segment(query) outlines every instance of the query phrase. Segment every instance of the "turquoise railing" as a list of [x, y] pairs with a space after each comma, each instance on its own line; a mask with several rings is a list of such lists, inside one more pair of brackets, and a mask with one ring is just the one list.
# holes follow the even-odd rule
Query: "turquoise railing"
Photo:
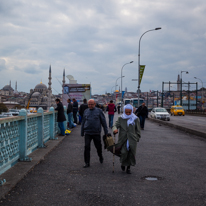
[[[19, 116], [5, 118], [0, 120], [0, 175], [10, 168], [19, 161], [33, 161], [27, 156], [31, 153], [38, 148], [42, 148], [46, 146], [43, 144], [49, 140], [54, 140], [56, 135], [59, 131], [58, 124], [56, 121], [57, 117], [57, 113], [52, 106], [48, 112], [43, 112], [43, 108], [39, 108], [36, 114], [27, 115], [27, 113], [25, 109], [20, 110]], [[64, 106], [65, 116], [68, 120], [66, 113], [66, 107]], [[65, 128], [67, 128], [67, 121], [65, 121]], [[5, 181], [0, 180], [1, 183]]]

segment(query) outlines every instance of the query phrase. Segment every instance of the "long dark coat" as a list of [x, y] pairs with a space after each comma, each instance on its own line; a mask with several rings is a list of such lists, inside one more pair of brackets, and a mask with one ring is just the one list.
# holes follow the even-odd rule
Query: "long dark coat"
[[56, 105], [58, 106], [54, 109], [58, 111], [57, 118], [57, 122], [62, 122], [66, 121], [66, 119], [64, 113], [64, 108], [62, 103], [60, 102]]
[[[122, 166], [130, 166], [130, 165], [134, 166], [136, 163], [135, 155], [136, 155], [137, 142], [139, 142], [139, 138], [141, 137], [140, 128], [139, 118], [138, 118], [133, 122], [136, 124], [127, 126], [127, 119], [122, 119], [124, 118], [119, 117], [117, 121], [115, 123], [112, 129], [114, 130], [119, 129], [119, 133], [118, 142], [115, 146], [116, 149], [120, 148], [121, 152], [120, 159]], [[129, 141], [129, 146], [130, 148], [128, 152], [127, 147], [126, 145], [127, 140], [127, 138]]]

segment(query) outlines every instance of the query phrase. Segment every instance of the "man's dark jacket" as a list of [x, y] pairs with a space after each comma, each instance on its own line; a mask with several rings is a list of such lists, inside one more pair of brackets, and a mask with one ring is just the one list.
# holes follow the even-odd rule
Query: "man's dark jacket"
[[79, 102], [75, 101], [73, 103], [73, 112], [78, 112], [78, 103]]
[[94, 109], [89, 109], [89, 108], [84, 111], [83, 118], [81, 125], [81, 136], [84, 136], [84, 134], [95, 135], [100, 135], [101, 133], [101, 126], [103, 126], [105, 135], [109, 134], [108, 133], [107, 125], [106, 122], [105, 117], [101, 109], [95, 107]]
[[83, 116], [84, 112], [88, 107], [88, 105], [89, 104], [85, 103], [81, 105], [80, 106], [79, 112], [80, 116], [84, 117]]
[[61, 102], [60, 102], [56, 105], [58, 106], [54, 109], [58, 111], [57, 118], [57, 122], [61, 122], [66, 121], [65, 115], [64, 114], [64, 110], [63, 106]]
[[135, 112], [136, 115], [138, 112], [138, 116], [143, 116], [148, 117], [148, 110], [146, 106], [143, 107], [142, 104]]
[[68, 103], [67, 114], [71, 113], [72, 111], [73, 113], [73, 105], [70, 103]]

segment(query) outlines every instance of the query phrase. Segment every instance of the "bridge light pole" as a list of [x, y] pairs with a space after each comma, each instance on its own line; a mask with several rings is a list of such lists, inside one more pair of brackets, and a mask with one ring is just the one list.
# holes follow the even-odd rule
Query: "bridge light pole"
[[[132, 61], [128, 63], [126, 63], [124, 64], [121, 69], [121, 99], [122, 101], [121, 106], [121, 110], [123, 106], [123, 102], [122, 89], [122, 80], [123, 76], [122, 75], [122, 71], [125, 65], [133, 63], [133, 61]], [[122, 111], [123, 111], [123, 110], [122, 109]]]
[[140, 83], [140, 43], [141, 39], [145, 33], [152, 31], [159, 30], [161, 29], [161, 27], [157, 27], [157, 28], [150, 30], [147, 31], [142, 34], [139, 40], [139, 44], [138, 57], [138, 108], [140, 106], [139, 103], [139, 97]]

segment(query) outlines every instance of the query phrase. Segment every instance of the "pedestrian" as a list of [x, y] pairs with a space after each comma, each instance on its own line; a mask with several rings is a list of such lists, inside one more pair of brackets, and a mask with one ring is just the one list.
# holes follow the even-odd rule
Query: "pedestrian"
[[135, 114], [139, 117], [140, 121], [140, 126], [142, 130], [144, 130], [145, 120], [146, 117], [147, 119], [148, 115], [148, 111], [147, 106], [146, 108], [144, 101], [141, 106], [135, 111]]
[[118, 114], [120, 114], [120, 109], [121, 107], [119, 103], [117, 107], [118, 111]]
[[120, 156], [121, 168], [124, 172], [125, 170], [126, 165], [127, 166], [126, 173], [131, 174], [130, 166], [135, 166], [136, 162], [135, 156], [136, 154], [137, 141], [138, 143], [141, 136], [140, 131], [140, 127], [139, 118], [134, 114], [133, 113], [133, 109], [132, 105], [128, 104], [124, 106], [123, 113], [118, 119], [114, 125], [112, 129], [114, 134], [118, 133], [118, 129], [119, 129], [119, 133], [118, 142], [115, 146], [115, 148], [121, 148], [121, 154]]
[[73, 99], [73, 115], [74, 123], [77, 124], [77, 117], [78, 107], [78, 103], [74, 97]]
[[94, 143], [94, 144], [97, 150], [97, 155], [98, 153], [100, 163], [103, 163], [102, 149], [101, 138], [101, 126], [103, 126], [105, 135], [109, 134], [108, 133], [108, 131], [105, 117], [101, 109], [95, 107], [95, 101], [92, 99], [91, 98], [88, 102], [88, 109], [87, 109], [84, 111], [82, 123], [81, 128], [81, 136], [84, 136], [85, 140], [84, 159], [85, 163], [84, 168], [90, 167], [90, 154], [91, 142], [93, 139]]
[[83, 102], [84, 103], [80, 105], [79, 111], [80, 119], [81, 119], [80, 123], [80, 125], [83, 117], [84, 111], [88, 108], [87, 99], [84, 99]]
[[54, 109], [58, 111], [57, 116], [58, 128], [59, 126], [60, 132], [61, 132], [59, 136], [65, 136], [65, 132], [64, 121], [66, 121], [66, 118], [65, 118], [63, 105], [60, 100], [60, 99], [57, 98], [55, 101], [57, 105], [58, 106]]
[[76, 127], [73, 122], [73, 106], [71, 102], [71, 99], [69, 99], [67, 100], [68, 104], [67, 112], [68, 116], [69, 128], [73, 128]]
[[110, 100], [110, 102], [107, 107], [109, 122], [109, 127], [112, 128], [113, 124], [114, 114], [116, 111], [116, 107], [114, 103], [113, 104], [113, 100]]

